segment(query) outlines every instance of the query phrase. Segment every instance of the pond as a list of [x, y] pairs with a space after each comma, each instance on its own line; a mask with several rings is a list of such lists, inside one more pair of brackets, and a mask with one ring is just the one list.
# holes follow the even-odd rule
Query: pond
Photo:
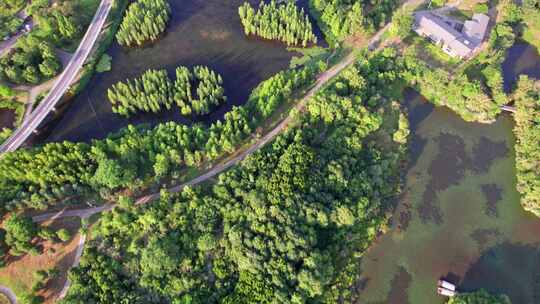
[[506, 92], [510, 92], [513, 84], [517, 79], [518, 75], [523, 74], [527, 75], [533, 78], [540, 79], [540, 55], [537, 49], [533, 46], [525, 42], [518, 41], [507, 51], [507, 55], [502, 65], [504, 80], [504, 88]]
[[[238, 15], [238, 8], [245, 0], [171, 0], [172, 18], [164, 37], [153, 45], [139, 49], [127, 50], [114, 43], [108, 52], [113, 58], [112, 72], [95, 75], [85, 90], [71, 101], [69, 108], [64, 112], [62, 117], [50, 130], [50, 134], [45, 141], [87, 141], [93, 138], [101, 138], [127, 125], [145, 123], [154, 124], [164, 121], [173, 120], [188, 124], [192, 122], [181, 116], [176, 108], [159, 114], [145, 114], [126, 119], [111, 112], [111, 107], [106, 97], [106, 91], [113, 83], [137, 76], [149, 69], [167, 69], [172, 76], [177, 66], [207, 65], [222, 75], [224, 80], [225, 93], [229, 102], [209, 115], [198, 119], [203, 122], [210, 122], [220, 118], [235, 105], [245, 104], [251, 91], [257, 84], [289, 66], [290, 60], [295, 53], [287, 51], [284, 45], [276, 42], [262, 41], [245, 37]], [[253, 5], [258, 4], [258, 0], [249, 0]]]
[[5, 128], [11, 128], [14, 126], [16, 117], [15, 112], [14, 110], [5, 108], [0, 108], [0, 131]]
[[457, 284], [460, 291], [467, 291], [483, 288], [496, 293], [505, 293], [512, 299], [512, 303], [540, 303], [540, 285], [540, 219], [524, 211], [519, 204], [519, 195], [516, 188], [514, 152], [513, 119], [507, 115], [501, 115], [494, 124], [468, 123], [446, 108], [435, 108], [416, 92], [411, 90], [404, 95], [408, 105], [411, 124], [411, 142], [409, 165], [404, 180], [404, 190], [397, 207], [389, 231], [380, 237], [366, 254], [362, 262], [360, 280], [364, 289], [359, 294], [359, 303], [431, 304], [444, 303], [444, 299], [436, 294], [436, 281], [443, 277]]

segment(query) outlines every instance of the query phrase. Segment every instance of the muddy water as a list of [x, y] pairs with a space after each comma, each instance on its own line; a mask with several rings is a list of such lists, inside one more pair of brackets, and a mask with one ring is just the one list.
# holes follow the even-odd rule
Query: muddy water
[[10, 109], [0, 108], [0, 131], [4, 128], [12, 128], [14, 125], [16, 116], [14, 111]]
[[[153, 45], [141, 49], [127, 50], [115, 44], [108, 52], [113, 58], [112, 72], [96, 75], [85, 90], [76, 98], [53, 129], [46, 141], [57, 141], [61, 140], [84, 141], [94, 138], [101, 138], [129, 124], [149, 123], [153, 124], [164, 121], [173, 120], [189, 124], [193, 120], [182, 117], [176, 109], [156, 115], [152, 114], [136, 116], [128, 120], [112, 113], [110, 105], [106, 98], [106, 89], [118, 81], [137, 76], [149, 69], [157, 69], [166, 68], [172, 76], [175, 68], [179, 65], [191, 66], [198, 65], [207, 65], [221, 74], [224, 80], [225, 93], [229, 101], [209, 116], [199, 118], [195, 121], [210, 122], [220, 118], [235, 105], [244, 104], [252, 89], [263, 80], [288, 67], [289, 62], [294, 53], [287, 51], [284, 45], [276, 42], [261, 41], [245, 37], [238, 15], [238, 8], [245, 0], [171, 0], [172, 12], [172, 19], [165, 36]], [[253, 5], [258, 4], [258, 0], [249, 0]]]
[[390, 231], [379, 238], [363, 259], [360, 279], [364, 288], [359, 295], [358, 303], [433, 304], [445, 302], [436, 293], [436, 281], [443, 276], [458, 285], [459, 290], [465, 291], [483, 288], [496, 293], [504, 293], [511, 297], [513, 303], [540, 303], [540, 220], [522, 210], [519, 204], [519, 195], [515, 189], [514, 138], [512, 132], [513, 122], [511, 117], [503, 115], [494, 123], [489, 125], [465, 122], [447, 109], [433, 107], [414, 91], [408, 91], [405, 97], [410, 106], [409, 113], [411, 121], [411, 159], [405, 179], [404, 191], [396, 211]]
[[540, 79], [540, 55], [537, 49], [533, 46], [525, 42], [517, 42], [508, 50], [506, 58], [502, 66], [504, 77], [504, 87], [506, 92], [508, 92], [512, 89], [512, 85], [520, 74], [524, 74], [537, 79]]

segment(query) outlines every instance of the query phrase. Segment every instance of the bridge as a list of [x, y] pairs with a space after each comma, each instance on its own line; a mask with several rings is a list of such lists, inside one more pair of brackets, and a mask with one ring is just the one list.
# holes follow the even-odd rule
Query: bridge
[[512, 106], [504, 105], [502, 107], [501, 105], [501, 110], [512, 113], [515, 113], [516, 112], [516, 108]]
[[17, 130], [14, 131], [13, 135], [4, 142], [0, 147], [0, 155], [9, 152], [17, 150], [40, 125], [50, 112], [55, 110], [55, 106], [68, 89], [85, 62], [91, 51], [103, 27], [112, 6], [112, 0], [102, 0], [91, 23], [78, 48], [70, 61], [60, 76], [54, 84], [49, 93]]

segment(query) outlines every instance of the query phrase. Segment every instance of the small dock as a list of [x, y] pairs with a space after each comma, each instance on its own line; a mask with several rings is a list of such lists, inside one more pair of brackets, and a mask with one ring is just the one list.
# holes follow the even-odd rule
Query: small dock
[[447, 297], [453, 297], [457, 295], [457, 293], [455, 285], [446, 281], [442, 279], [438, 281], [437, 286], [437, 293], [440, 295]]
[[512, 106], [504, 105], [502, 107], [501, 105], [501, 110], [512, 113], [515, 113], [516, 112], [516, 108]]

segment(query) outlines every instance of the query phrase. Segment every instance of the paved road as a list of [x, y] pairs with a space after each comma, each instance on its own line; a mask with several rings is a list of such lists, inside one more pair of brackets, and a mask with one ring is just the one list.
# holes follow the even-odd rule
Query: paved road
[[[84, 247], [84, 244], [86, 240], [86, 235], [82, 234], [79, 239], [78, 248], [77, 246], [74, 262], [73, 262], [71, 267], [70, 268], [76, 267], [80, 264], [80, 259], [82, 255]], [[70, 286], [70, 282], [67, 278], [60, 293], [57, 299], [56, 300], [62, 299], [66, 296]]]
[[21, 126], [15, 131], [13, 135], [0, 146], [0, 153], [10, 152], [19, 148], [34, 131], [38, 128], [40, 124], [54, 108], [56, 104], [65, 93], [83, 65], [96, 41], [104, 25], [112, 5], [112, 0], [102, 0], [102, 1], [89, 27], [78, 48], [74, 54], [71, 60], [58, 79], [49, 93], [45, 98], [32, 113], [28, 120], [25, 120]]
[[14, 292], [9, 288], [5, 286], [1, 285], [0, 286], [0, 293], [4, 294], [9, 300], [11, 303], [12, 304], [16, 304], [17, 302], [16, 296]]

